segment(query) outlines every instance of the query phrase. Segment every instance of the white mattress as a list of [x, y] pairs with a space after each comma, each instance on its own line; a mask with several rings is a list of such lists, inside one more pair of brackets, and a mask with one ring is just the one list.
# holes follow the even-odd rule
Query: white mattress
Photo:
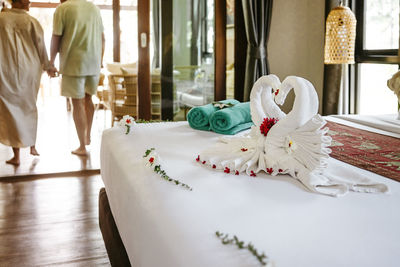
[[[198, 152], [214, 143], [220, 135], [211, 132], [197, 131], [190, 128], [186, 122], [137, 124], [127, 136], [122, 128], [114, 128], [104, 131], [101, 148], [101, 172], [113, 215], [129, 257], [133, 266], [259, 266], [258, 262], [247, 250], [240, 250], [232, 245], [222, 245], [215, 235], [216, 231], [237, 235], [242, 240], [254, 244], [258, 251], [263, 251], [275, 265], [280, 267], [307, 266], [399, 266], [400, 236], [400, 183], [330, 158], [329, 170], [344, 175], [366, 175], [371, 179], [386, 183], [391, 191], [387, 194], [350, 193], [338, 199], [308, 192], [300, 183], [285, 175], [273, 177], [266, 174], [258, 174], [256, 178], [245, 175], [234, 176], [203, 167], [195, 161]], [[177, 179], [193, 187], [193, 192], [164, 181], [143, 163], [144, 150], [154, 147], [163, 161], [162, 167], [171, 178]]]

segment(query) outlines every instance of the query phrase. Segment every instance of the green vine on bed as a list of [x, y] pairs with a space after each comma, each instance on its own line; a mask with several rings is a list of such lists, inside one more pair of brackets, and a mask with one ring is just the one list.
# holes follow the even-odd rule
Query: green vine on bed
[[194, 190], [188, 185], [176, 179], [173, 179], [169, 177], [163, 169], [161, 169], [161, 165], [157, 164], [158, 160], [158, 156], [156, 152], [155, 153], [155, 148], [150, 148], [145, 151], [144, 158], [148, 158], [147, 160], [147, 164], [149, 164], [152, 168], [153, 166], [153, 171], [160, 175], [162, 179], [175, 184], [176, 185], [181, 186], [190, 191]]
[[218, 231], [216, 231], [216, 235], [221, 241], [224, 245], [232, 244], [236, 245], [239, 249], [246, 249], [255, 256], [262, 266], [263, 266], [267, 265], [269, 260], [267, 256], [263, 253], [265, 252], [259, 253], [257, 250], [254, 246], [254, 245], [249, 242], [247, 245], [243, 242], [245, 241], [240, 241], [236, 235], [234, 235], [232, 239], [231, 237], [230, 239], [229, 234], [225, 234]]

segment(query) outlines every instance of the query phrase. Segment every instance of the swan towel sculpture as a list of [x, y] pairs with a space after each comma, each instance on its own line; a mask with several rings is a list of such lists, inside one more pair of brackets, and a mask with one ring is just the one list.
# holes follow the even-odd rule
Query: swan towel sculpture
[[[251, 114], [254, 125], [249, 133], [243, 136], [235, 137], [223, 137], [213, 146], [200, 153], [196, 160], [216, 170], [222, 170], [227, 173], [237, 174], [244, 172], [251, 176], [255, 176], [258, 172], [263, 171], [273, 176], [280, 174], [288, 174], [299, 181], [312, 192], [333, 196], [343, 195], [349, 191], [366, 192], [384, 192], [388, 191], [387, 185], [375, 183], [364, 177], [357, 177], [339, 178], [325, 172], [330, 151], [331, 137], [326, 135], [328, 128], [323, 128], [327, 122], [318, 114], [318, 97], [314, 87], [309, 81], [301, 77], [289, 76], [281, 83], [278, 77], [271, 74], [258, 79], [251, 90], [250, 101]], [[291, 89], [293, 89], [296, 97], [291, 111], [286, 115], [277, 104], [282, 105]]]

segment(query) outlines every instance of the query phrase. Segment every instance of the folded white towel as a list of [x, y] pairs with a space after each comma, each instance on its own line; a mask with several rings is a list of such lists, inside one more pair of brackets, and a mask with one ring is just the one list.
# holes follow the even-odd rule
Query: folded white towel
[[337, 160], [331, 158], [329, 161], [329, 171], [325, 170], [324, 172], [320, 173], [316, 171], [312, 172], [304, 171], [306, 172], [299, 172], [297, 175], [298, 180], [302, 182], [310, 191], [331, 196], [340, 196], [344, 195], [348, 192], [351, 191], [363, 193], [385, 193], [389, 191], [388, 186], [382, 183], [378, 183], [368, 178], [367, 176], [355, 171], [349, 174], [350, 170], [348, 169], [344, 170], [343, 166], [341, 166]]

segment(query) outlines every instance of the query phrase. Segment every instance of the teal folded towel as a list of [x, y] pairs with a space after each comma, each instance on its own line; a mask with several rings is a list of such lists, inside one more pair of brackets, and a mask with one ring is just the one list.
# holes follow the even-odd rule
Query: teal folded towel
[[250, 111], [250, 102], [241, 103], [237, 104], [232, 107], [222, 109], [217, 111], [211, 116], [210, 120], [210, 124], [211, 130], [217, 133], [228, 135], [233, 135], [239, 132], [250, 128], [253, 124]]
[[[212, 104], [208, 104], [202, 106], [194, 107], [188, 112], [187, 117], [188, 122], [191, 127], [198, 130], [202, 130], [209, 131], [210, 127], [209, 120], [212, 114], [218, 110], [220, 109]], [[239, 104], [240, 102], [234, 99], [229, 99], [227, 100], [219, 101], [220, 103], [231, 104]]]

